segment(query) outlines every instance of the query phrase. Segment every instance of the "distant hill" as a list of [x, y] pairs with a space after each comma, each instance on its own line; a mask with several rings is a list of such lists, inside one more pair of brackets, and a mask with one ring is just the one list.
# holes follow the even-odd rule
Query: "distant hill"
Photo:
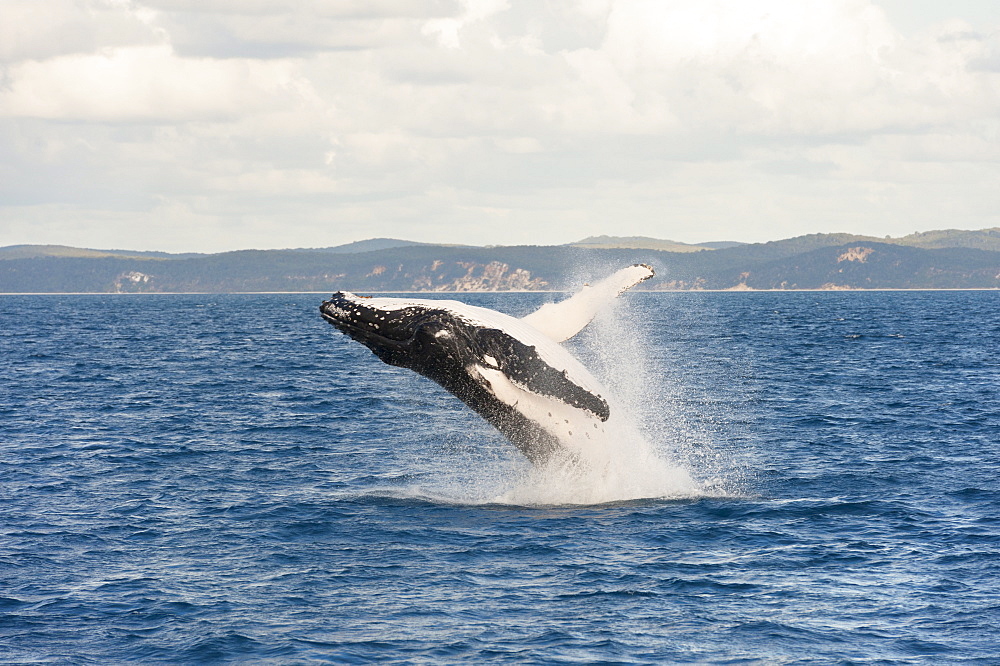
[[711, 249], [716, 249], [720, 246], [726, 247], [740, 244], [727, 242], [699, 244], [690, 244], [674, 241], [639, 236], [623, 237], [602, 235], [590, 237], [568, 244], [568, 246], [593, 249], [648, 249], [672, 252], [696, 252]]
[[[1000, 227], [980, 230], [941, 230], [915, 233], [898, 238], [869, 236], [841, 233], [813, 234], [761, 244], [798, 251], [808, 248], [815, 248], [858, 241], [883, 243], [928, 249], [965, 248], [993, 251], [1000, 251]], [[589, 237], [569, 244], [576, 247], [653, 249], [674, 252], [694, 252], [706, 249], [727, 249], [748, 244], [732, 241], [721, 241], [692, 244], [640, 236], [602, 236]]]
[[571, 289], [629, 263], [646, 262], [655, 266], [658, 276], [639, 287], [645, 289], [694, 290], [932, 288], [1000, 288], [1000, 228], [977, 231], [950, 230], [917, 234], [893, 240], [846, 234], [815, 234], [765, 243], [745, 244], [719, 242], [712, 250], [684, 244], [684, 250], [626, 246], [657, 239], [599, 237], [581, 245], [485, 247], [438, 245], [388, 239], [374, 239], [326, 249], [252, 250], [200, 255], [93, 250], [53, 246], [13, 246], [0, 249], [0, 293], [33, 292], [183, 292], [332, 291], [346, 289], [362, 292], [552, 290]]
[[398, 239], [382, 238], [374, 238], [345, 244], [337, 246], [301, 251], [317, 251], [333, 253], [353, 253], [375, 251], [420, 245], [425, 245], [425, 243]]
[[709, 249], [724, 249], [746, 245], [747, 243], [732, 241], [715, 241], [711, 242], [707, 242], [696, 244], [697, 247], [701, 247]]
[[793, 253], [779, 243], [769, 248], [750, 245], [706, 254], [705, 258], [712, 261], [683, 267], [677, 266], [659, 287], [671, 289], [720, 289], [724, 290], [763, 289], [916, 289], [939, 288], [1000, 288], [1000, 253], [966, 248], [923, 249], [882, 242], [857, 242], [812, 247]]
[[201, 256], [197, 253], [174, 254], [154, 251], [102, 250], [81, 248], [59, 245], [14, 245], [10, 246], [0, 247], [0, 260], [9, 259], [52, 257], [98, 258], [109, 257], [150, 258], [169, 258], [174, 259]]
[[917, 247], [933, 249], [954, 248], [968, 248], [992, 251], [1000, 251], [1000, 228], [990, 228], [976, 231], [954, 230], [945, 230], [914, 233], [897, 239], [890, 239], [885, 241], [913, 247]]

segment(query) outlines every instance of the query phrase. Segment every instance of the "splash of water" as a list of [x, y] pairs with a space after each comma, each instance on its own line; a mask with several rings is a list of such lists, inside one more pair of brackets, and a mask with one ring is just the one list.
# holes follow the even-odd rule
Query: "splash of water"
[[506, 442], [496, 442], [484, 452], [481, 433], [463, 454], [452, 450], [449, 457], [467, 459], [441, 475], [440, 469], [423, 483], [395, 490], [415, 499], [476, 504], [547, 505], [587, 505], [646, 499], [676, 499], [734, 494], [732, 486], [720, 480], [718, 464], [705, 465], [706, 454], [714, 449], [712, 435], [694, 426], [678, 406], [680, 390], [658, 364], [639, 311], [618, 300], [595, 319], [579, 337], [571, 342], [572, 351], [604, 384], [613, 415], [604, 427], [608, 437], [577, 449], [571, 454], [554, 456], [546, 465], [532, 466], [512, 452]]
[[606, 425], [608, 439], [578, 451], [572, 456], [554, 458], [549, 464], [531, 470], [521, 482], [499, 497], [500, 501], [522, 504], [591, 504], [651, 498], [685, 498], [705, 494], [706, 487], [696, 480], [671, 443], [688, 439], [692, 436], [664, 393], [663, 378], [652, 361], [648, 343], [632, 310], [618, 301], [612, 304], [591, 323], [574, 350], [602, 381], [609, 392], [613, 415]]

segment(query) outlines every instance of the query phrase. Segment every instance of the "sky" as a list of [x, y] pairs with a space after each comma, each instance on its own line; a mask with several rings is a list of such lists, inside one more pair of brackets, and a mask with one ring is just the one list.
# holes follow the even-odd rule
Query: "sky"
[[595, 235], [648, 236], [685, 242], [729, 240], [759, 242], [812, 233], [839, 232], [897, 236], [934, 229], [1000, 227], [1000, 3], [992, 0], [82, 0], [0, 0], [0, 246], [29, 243], [120, 249], [212, 252], [253, 248], [324, 247], [375, 237], [480, 245], [561, 244]]

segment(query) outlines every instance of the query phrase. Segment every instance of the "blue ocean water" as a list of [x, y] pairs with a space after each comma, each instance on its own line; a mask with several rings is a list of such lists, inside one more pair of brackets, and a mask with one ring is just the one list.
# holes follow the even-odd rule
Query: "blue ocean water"
[[[856, 292], [847, 293], [635, 293], [572, 345], [616, 393], [658, 458], [694, 477], [694, 491], [664, 475], [661, 488], [637, 495], [627, 481], [597, 479], [599, 502], [579, 482], [540, 473], [452, 396], [413, 373], [386, 366], [318, 317], [319, 295], [0, 296], [0, 661], [22, 663], [427, 662], [819, 664], [838, 663], [1000, 663], [1000, 292]], [[540, 294], [474, 294], [462, 300], [521, 315], [550, 297]]]

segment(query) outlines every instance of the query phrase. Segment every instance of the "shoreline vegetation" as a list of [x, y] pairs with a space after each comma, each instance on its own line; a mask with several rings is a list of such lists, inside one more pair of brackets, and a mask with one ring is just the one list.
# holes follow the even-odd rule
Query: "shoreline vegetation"
[[758, 244], [727, 242], [688, 244], [643, 237], [595, 237], [559, 246], [467, 246], [430, 244], [394, 239], [371, 239], [328, 248], [272, 250], [246, 250], [209, 254], [99, 250], [47, 245], [0, 246], [0, 294], [118, 294], [331, 293], [342, 289], [359, 293], [568, 292], [609, 270], [630, 263], [649, 263], [658, 275], [640, 288], [640, 292], [982, 290], [1000, 290], [1000, 227], [976, 231], [948, 230], [919, 233], [895, 239], [841, 234], [816, 234]]

